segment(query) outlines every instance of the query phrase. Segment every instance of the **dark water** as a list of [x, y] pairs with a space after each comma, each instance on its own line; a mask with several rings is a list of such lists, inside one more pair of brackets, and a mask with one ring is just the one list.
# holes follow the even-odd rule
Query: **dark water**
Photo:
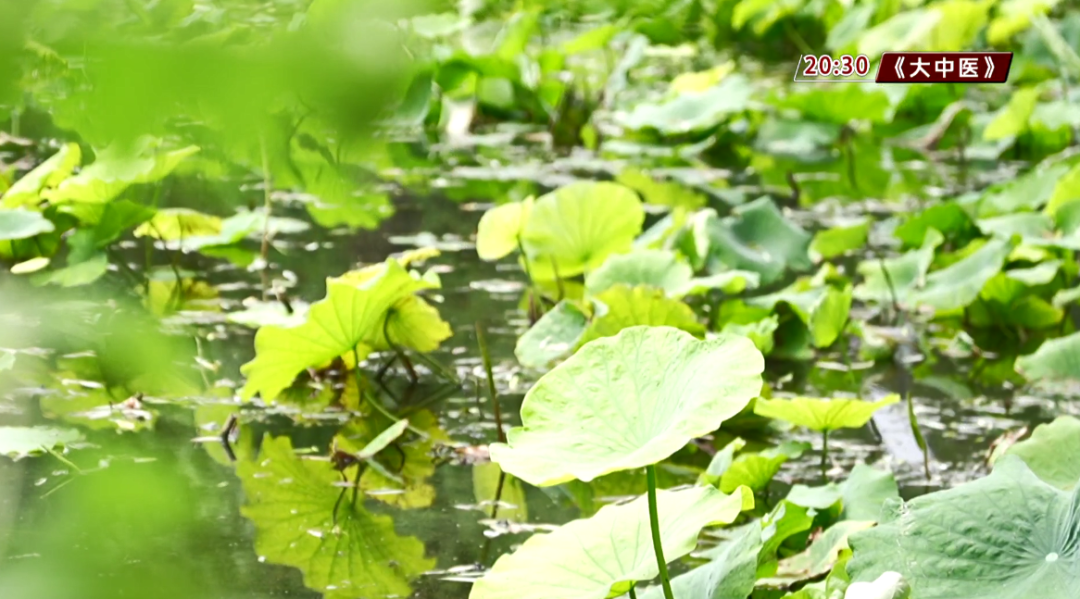
[[[303, 580], [320, 567], [276, 565], [256, 548], [256, 526], [240, 512], [251, 500], [237, 468], [218, 442], [192, 440], [216, 434], [235, 406], [227, 387], [220, 393], [206, 392], [168, 403], [144, 397], [143, 407], [159, 414], [152, 430], [120, 433], [109, 423], [87, 432], [85, 448], [16, 461], [0, 459], [0, 597], [18, 599], [97, 597], [209, 598], [320, 597]], [[399, 200], [397, 213], [377, 232], [312, 231], [279, 243], [287, 252], [275, 260], [282, 270], [299, 274], [289, 296], [311, 302], [323, 296], [325, 278], [419, 244], [443, 246], [439, 310], [455, 333], [433, 357], [455, 370], [465, 383], [448, 394], [430, 373], [410, 392], [402, 369], [390, 374], [388, 405], [413, 410], [440, 392], [446, 396], [422, 407], [436, 414], [443, 437], [459, 445], [485, 445], [496, 438], [491, 403], [477, 400], [484, 374], [472, 325], [479, 321], [487, 331], [504, 413], [510, 422], [534, 374], [522, 371], [513, 356], [514, 341], [529, 324], [519, 308], [524, 276], [510, 260], [494, 264], [478, 261], [468, 242], [485, 205], [433, 198]], [[874, 396], [910, 389], [932, 456], [930, 481], [925, 480], [921, 453], [912, 438], [903, 403], [879, 414], [874, 427], [833, 433], [829, 477], [839, 481], [854, 463], [865, 462], [894, 470], [907, 497], [980, 476], [989, 444], [1002, 432], [1080, 410], [1047, 394], [1022, 394], [1004, 386], [988, 388], [973, 377], [971, 363], [942, 361], [930, 367], [883, 364], [848, 374], [829, 365], [844, 361], [838, 354], [820, 363], [771, 363], [767, 378], [776, 390], [826, 396], [838, 391]], [[417, 597], [434, 599], [467, 597], [469, 575], [528, 537], [532, 525], [558, 524], [590, 513], [606, 501], [644, 490], [643, 481], [631, 474], [553, 489], [507, 487], [502, 498], [523, 505], [502, 507], [502, 517], [518, 520], [507, 535], [507, 522], [490, 523], [490, 505], [478, 506], [499, 474], [491, 467], [460, 464], [456, 458], [413, 456], [433, 472], [424, 480], [433, 490], [430, 506], [402, 508], [370, 498], [359, 500], [364, 510], [392, 518], [392, 532], [375, 525], [361, 534], [374, 548], [366, 567], [349, 574], [357, 587], [347, 592], [330, 591], [327, 597], [383, 597], [379, 585], [357, 583], [389, 572]], [[342, 414], [293, 405], [272, 409], [249, 404], [240, 411], [240, 433], [234, 449], [242, 463], [266, 435], [289, 437], [294, 447], [325, 455], [332, 436], [346, 423]], [[252, 358], [252, 330], [225, 323], [213, 314], [181, 313], [170, 318], [180, 331], [200, 330], [202, 357], [222, 364], [210, 377], [239, 382], [238, 366]], [[187, 255], [182, 265], [213, 285], [224, 285], [219, 302], [228, 306], [257, 291], [259, 275]], [[56, 424], [38, 405], [46, 391], [11, 382], [0, 386], [0, 425]], [[778, 498], [793, 483], [821, 484], [816, 450], [784, 466], [768, 495]], [[761, 441], [795, 437], [819, 446], [819, 438], [796, 430], [772, 435], [749, 423], [732, 423], [736, 433]], [[709, 454], [691, 447], [674, 456], [674, 465], [705, 467]], [[672, 485], [695, 480], [690, 471], [673, 466], [662, 470], [662, 483]], [[403, 537], [418, 539], [429, 562], [397, 546]], [[410, 568], [430, 571], [417, 576]]]

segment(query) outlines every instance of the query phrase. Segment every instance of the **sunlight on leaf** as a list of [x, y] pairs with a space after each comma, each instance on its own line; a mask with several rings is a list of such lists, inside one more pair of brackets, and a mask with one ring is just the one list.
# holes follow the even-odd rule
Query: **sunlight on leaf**
[[537, 486], [549, 486], [577, 478], [586, 482], [607, 473], [642, 467], [668, 457], [691, 439], [714, 431], [722, 422], [738, 413], [760, 390], [763, 358], [750, 341], [739, 337], [721, 337], [703, 342], [676, 328], [639, 326], [623, 330], [617, 336], [594, 340], [544, 376], [526, 394], [521, 411], [522, 426], [509, 431], [508, 443], [491, 445], [492, 459], [509, 473]]
[[830, 431], [842, 428], [859, 428], [866, 424], [877, 410], [900, 401], [900, 395], [893, 394], [874, 402], [865, 401], [858, 399], [826, 399], [803, 397], [798, 397], [791, 399], [770, 399], [760, 398], [755, 402], [754, 412], [759, 415], [785, 421], [817, 431]]
[[[550, 533], [533, 535], [515, 552], [502, 556], [484, 576], [473, 585], [469, 599], [605, 599], [615, 585], [653, 579], [658, 573], [651, 540], [646, 498], [642, 496], [626, 504], [606, 506], [589, 519], [575, 520]], [[678, 491], [659, 490], [657, 495], [661, 540], [665, 558], [673, 560], [688, 554], [696, 545], [698, 535], [705, 525], [730, 523], [745, 509], [753, 506], [752, 495], [745, 489], [727, 497], [711, 487], [695, 487]]]

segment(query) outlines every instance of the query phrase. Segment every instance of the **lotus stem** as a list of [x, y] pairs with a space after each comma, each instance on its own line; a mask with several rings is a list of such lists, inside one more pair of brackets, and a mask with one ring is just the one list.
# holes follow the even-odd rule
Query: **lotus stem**
[[637, 599], [635, 589], [632, 585], [629, 590], [629, 598], [632, 599]]
[[928, 446], [923, 435], [914, 410], [914, 406], [910, 389], [906, 394], [908, 418], [916, 442], [923, 454], [923, 458], [924, 474], [927, 481], [931, 480], [931, 475], [929, 463], [929, 455]]
[[821, 465], [821, 473], [823, 482], [828, 482], [828, 438], [829, 432], [827, 429], [822, 431], [822, 440]]
[[506, 437], [502, 419], [501, 408], [498, 400], [497, 391], [494, 379], [492, 363], [490, 354], [484, 333], [480, 322], [476, 322], [474, 326], [481, 355], [487, 378], [487, 382], [489, 395], [492, 405], [497, 429], [497, 438], [499, 442], [506, 443]]
[[653, 546], [665, 599], [674, 599], [673, 593], [670, 582], [670, 577], [663, 552], [660, 533], [657, 502], [657, 488], [655, 466], [650, 465], [646, 467], [648, 503]]

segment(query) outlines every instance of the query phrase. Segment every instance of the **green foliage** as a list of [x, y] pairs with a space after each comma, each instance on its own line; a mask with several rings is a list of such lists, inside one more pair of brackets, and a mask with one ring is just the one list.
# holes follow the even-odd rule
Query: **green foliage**
[[449, 326], [440, 319], [435, 308], [413, 295], [417, 291], [439, 287], [438, 282], [409, 272], [396, 260], [392, 258], [383, 263], [327, 280], [327, 297], [312, 305], [303, 324], [295, 327], [265, 326], [259, 329], [255, 339], [256, 357], [242, 368], [247, 380], [241, 395], [247, 399], [257, 394], [269, 402], [291, 384], [296, 375], [308, 368], [324, 366], [335, 358], [355, 353], [362, 359], [375, 350], [389, 347], [389, 343], [423, 352], [430, 352], [451, 335]]
[[[572, 521], [551, 533], [531, 536], [516, 552], [502, 556], [486, 574], [473, 585], [470, 599], [492, 599], [516, 597], [543, 599], [555, 593], [567, 598], [604, 599], [614, 591], [621, 594], [635, 582], [654, 578], [659, 572], [652, 558], [653, 550], [644, 496], [629, 503], [603, 507], [592, 518]], [[659, 491], [657, 497], [662, 544], [665, 557], [674, 559], [687, 554], [694, 549], [699, 532], [705, 525], [730, 523], [744, 510], [753, 506], [752, 495], [744, 491], [725, 496], [711, 487], [695, 487], [679, 491]], [[566, 572], [573, 572], [573, 587], [567, 588]]]
[[1033, 592], [1052, 599], [1069, 597], [1078, 583], [1075, 540], [1078, 525], [1075, 493], [1062, 491], [1038, 479], [1017, 456], [1001, 459], [990, 476], [947, 490], [935, 492], [895, 506], [886, 519], [876, 528], [860, 533], [851, 538], [855, 556], [848, 566], [854, 581], [871, 581], [890, 569], [897, 571], [911, 584], [912, 597], [937, 597], [976, 596], [998, 599], [1026, 596]]
[[1036, 427], [1029, 438], [1013, 445], [1005, 450], [1005, 455], [1015, 455], [1021, 458], [1040, 479], [1054, 486], [1064, 490], [1070, 489], [1080, 481], [1080, 464], [1066, 457], [1074, 454], [1080, 445], [1080, 420], [1070, 416], [1060, 416], [1050, 423]]
[[82, 441], [82, 436], [77, 430], [42, 427], [0, 427], [0, 454], [16, 459], [53, 450], [54, 448]]
[[575, 479], [588, 481], [607, 473], [651, 465], [671, 455], [689, 440], [715, 430], [726, 419], [736, 415], [760, 390], [763, 359], [748, 340], [732, 336], [702, 342], [672, 327], [637, 327], [591, 342], [540, 379], [526, 395], [521, 411], [523, 426], [509, 431], [507, 444], [492, 444], [492, 459], [509, 473], [535, 485], [548, 486]]
[[899, 395], [891, 395], [874, 402], [865, 401], [858, 399], [826, 399], [803, 397], [788, 399], [771, 399], [759, 398], [755, 403], [754, 412], [762, 416], [782, 420], [817, 431], [830, 431], [842, 428], [858, 428], [864, 426], [870, 419], [875, 411], [900, 401]]

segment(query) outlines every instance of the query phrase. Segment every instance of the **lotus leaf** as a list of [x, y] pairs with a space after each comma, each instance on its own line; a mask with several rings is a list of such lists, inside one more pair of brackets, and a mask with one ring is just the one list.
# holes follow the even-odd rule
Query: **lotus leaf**
[[645, 285], [661, 289], [669, 296], [676, 299], [688, 295], [700, 293], [717, 288], [732, 294], [757, 286], [759, 278], [757, 273], [746, 271], [725, 271], [707, 277], [695, 278], [691, 267], [682, 261], [672, 252], [663, 250], [639, 249], [626, 254], [615, 255], [608, 258], [602, 266], [589, 274], [585, 280], [586, 290], [593, 295], [597, 295], [618, 284], [633, 286]]
[[481, 259], [488, 261], [497, 260], [511, 253], [519, 247], [520, 239], [523, 230], [532, 204], [532, 200], [501, 205], [489, 210], [482, 216], [478, 226], [476, 244], [477, 253]]
[[103, 203], [111, 201], [131, 185], [158, 181], [170, 174], [183, 160], [199, 151], [199, 147], [191, 146], [172, 151], [158, 152], [148, 147], [149, 142], [144, 140], [142, 148], [137, 149], [134, 153], [111, 146], [99, 152], [94, 163], [82, 169], [78, 174], [63, 181], [54, 189], [45, 191], [41, 194], [52, 203], [80, 202]]
[[436, 560], [424, 558], [424, 544], [416, 538], [398, 536], [390, 516], [371, 514], [360, 502], [342, 501], [335, 513], [335, 507], [343, 491], [333, 485], [341, 480], [329, 461], [303, 460], [294, 455], [289, 439], [266, 437], [257, 462], [241, 462], [237, 468], [248, 502], [241, 512], [256, 525], [255, 549], [268, 561], [297, 567], [303, 572], [306, 585], [324, 594], [329, 599], [352, 599], [358, 596], [408, 596], [413, 592], [409, 582], [434, 566]]
[[818, 232], [814, 237], [809, 247], [810, 256], [816, 261], [833, 258], [862, 247], [867, 243], [871, 223], [868, 219], [858, 224], [835, 227]]
[[917, 287], [923, 285], [928, 269], [933, 261], [935, 248], [943, 242], [944, 238], [937, 230], [929, 229], [924, 237], [921, 247], [896, 257], [864, 261], [858, 265], [857, 270], [865, 278], [864, 282], [856, 286], [853, 294], [856, 299], [886, 303], [898, 302], [902, 305], [908, 303], [910, 297]]
[[[241, 392], [242, 397], [249, 399], [258, 393], [267, 401], [273, 400], [304, 369], [323, 365], [355, 350], [362, 359], [384, 341], [383, 332], [384, 326], [391, 331], [391, 342], [428, 349], [448, 337], [448, 327], [427, 328], [437, 320], [430, 305], [413, 303], [410, 299], [416, 291], [437, 287], [437, 283], [411, 275], [395, 259], [388, 259], [385, 263], [327, 280], [327, 297], [312, 305], [303, 324], [295, 327], [267, 326], [260, 328], [255, 338], [256, 357], [241, 368], [248, 380]], [[404, 308], [387, 324], [387, 317], [404, 302]], [[410, 320], [418, 316], [425, 322], [416, 327]]]
[[612, 254], [629, 251], [634, 239], [641, 231], [644, 220], [644, 212], [641, 202], [632, 190], [617, 184], [605, 182], [577, 182], [560, 188], [537, 199], [528, 213], [521, 236], [530, 273], [534, 278], [547, 279], [570, 277], [598, 268]]
[[1015, 370], [1030, 380], [1045, 380], [1080, 379], [1080, 333], [1074, 333], [1067, 336], [1045, 341], [1034, 353], [1017, 358], [1015, 365]]
[[599, 305], [593, 320], [581, 338], [582, 344], [598, 338], [610, 336], [630, 327], [642, 325], [676, 327], [700, 337], [705, 331], [691, 308], [683, 302], [666, 297], [661, 290], [642, 286], [631, 288], [624, 285], [617, 285], [600, 294], [594, 299]]
[[218, 235], [222, 230], [222, 218], [185, 208], [168, 208], [159, 210], [148, 222], [144, 223], [135, 229], [134, 234], [137, 237], [147, 236], [164, 241], [177, 241], [193, 237]]
[[[706, 599], [746, 599], [753, 591], [759, 551], [762, 546], [763, 531], [758, 523], [754, 522], [740, 529], [736, 536], [710, 553], [710, 562], [671, 579], [672, 589], [676, 597]], [[653, 587], [637, 595], [643, 599], [661, 599], [663, 596], [661, 587]]]
[[1020, 457], [1037, 476], [1047, 483], [1064, 490], [1070, 489], [1080, 481], [1080, 461], [1071, 458], [1080, 454], [1080, 420], [1071, 416], [1060, 416], [1050, 423], [1037, 426], [1029, 438], [1013, 445], [1006, 450], [1005, 455], [1015, 455]]
[[858, 428], [864, 426], [870, 419], [875, 411], [899, 401], [900, 396], [893, 394], [872, 403], [858, 399], [826, 399], [803, 397], [798, 397], [791, 399], [771, 399], [759, 398], [755, 404], [754, 410], [756, 414], [767, 417], [782, 420], [820, 432], [836, 430], [842, 428]]
[[0, 206], [11, 208], [37, 205], [41, 200], [41, 192], [46, 189], [54, 187], [70, 176], [75, 167], [79, 165], [81, 158], [81, 151], [79, 145], [75, 143], [68, 143], [63, 146], [54, 154], [14, 183], [0, 198]]
[[705, 196], [685, 186], [673, 181], [658, 181], [643, 172], [632, 169], [623, 170], [617, 177], [615, 181], [638, 192], [646, 203], [659, 206], [664, 206], [675, 209], [679, 208], [691, 210], [703, 207], [706, 202]]
[[30, 238], [42, 233], [54, 232], [55, 225], [40, 213], [22, 209], [0, 209], [0, 241]]
[[[515, 552], [502, 556], [484, 576], [473, 585], [469, 599], [605, 599], [614, 588], [625, 592], [629, 583], [653, 579], [659, 573], [653, 552], [646, 498], [640, 497], [628, 503], [603, 507], [593, 517], [567, 523], [551, 533], [533, 535]], [[701, 529], [710, 524], [729, 524], [745, 509], [753, 505], [752, 495], [746, 490], [727, 496], [710, 487], [694, 487], [677, 491], [658, 490], [657, 499], [662, 544], [665, 557], [670, 560], [684, 556], [694, 549]]]
[[[528, 509], [525, 491], [520, 481], [512, 476], [505, 475], [496, 463], [487, 462], [474, 464], [472, 468], [473, 492], [479, 506], [490, 514], [494, 511], [494, 503], [498, 496], [498, 508], [495, 514], [498, 519], [518, 523], [524, 523], [528, 521]], [[500, 480], [502, 486], [500, 490]]]
[[752, 89], [750, 81], [742, 75], [731, 75], [723, 79], [716, 85], [704, 91], [696, 93], [683, 93], [671, 100], [660, 104], [640, 104], [631, 112], [622, 116], [620, 124], [631, 129], [654, 129], [663, 134], [670, 135], [682, 134], [709, 129], [717, 126], [731, 114], [744, 110], [748, 107]]
[[848, 549], [850, 536], [874, 526], [874, 521], [843, 520], [826, 529], [805, 551], [779, 561], [776, 574], [772, 577], [758, 580], [758, 585], [767, 587], [790, 584], [796, 582], [815, 578], [829, 572], [841, 557], [842, 552]]
[[988, 477], [945, 490], [924, 495], [905, 503], [894, 502], [892, 509], [878, 527], [851, 536], [854, 557], [847, 567], [854, 581], [871, 581], [888, 571], [898, 571], [911, 586], [911, 596], [921, 599], [951, 599], [957, 597], [979, 597], [985, 599], [1017, 599], [1035, 597], [1050, 599], [1071, 599], [1080, 585], [1080, 556], [1076, 545], [1080, 534], [1079, 490], [1068, 493], [1041, 481], [1018, 456], [1004, 456]]
[[552, 309], [547, 312], [527, 331], [518, 339], [515, 349], [515, 354], [522, 365], [534, 369], [541, 369], [574, 351], [577, 347], [588, 324], [588, 316], [571, 300], [562, 300]]
[[18, 459], [29, 455], [51, 450], [55, 447], [80, 441], [83, 437], [77, 430], [42, 427], [0, 427], [0, 454]]
[[799, 271], [809, 269], [812, 264], [807, 253], [812, 237], [797, 225], [786, 219], [769, 198], [763, 197], [737, 209], [735, 215], [724, 219], [708, 218], [699, 221], [697, 235], [705, 238], [698, 241], [699, 246], [706, 248], [711, 271], [724, 270], [712, 264], [718, 262], [729, 268], [748, 270], [760, 274], [762, 285], [776, 281], [787, 269]]
[[507, 444], [492, 444], [491, 456], [505, 471], [537, 486], [549, 486], [576, 479], [587, 481], [611, 472], [643, 467], [665, 459], [692, 439], [715, 431], [723, 421], [737, 414], [760, 390], [764, 359], [747, 338], [724, 336], [702, 342], [675, 328], [637, 326], [589, 343], [540, 379], [526, 394], [521, 410], [522, 426], [509, 431]]

